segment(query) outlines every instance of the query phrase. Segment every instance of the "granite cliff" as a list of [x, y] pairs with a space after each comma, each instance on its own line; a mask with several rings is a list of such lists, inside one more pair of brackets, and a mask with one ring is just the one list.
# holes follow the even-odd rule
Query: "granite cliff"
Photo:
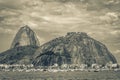
[[20, 28], [15, 37], [11, 45], [11, 48], [14, 48], [20, 46], [27, 46], [28, 45], [39, 46], [39, 40], [38, 40], [36, 35], [34, 31], [33, 30], [29, 28], [30, 27], [26, 25], [26, 26]]
[[52, 40], [47, 43], [46, 43], [39, 48], [36, 52], [34, 56], [34, 59], [33, 64], [36, 66], [40, 66], [38, 65], [45, 66], [50, 66], [55, 64], [56, 62], [58, 65], [67, 64], [87, 64], [89, 66], [93, 65], [91, 64], [96, 64], [105, 65], [110, 62], [115, 63], [117, 62], [115, 58], [109, 51], [106, 47], [105, 45], [98, 41], [92, 38], [85, 33], [83, 32], [77, 32], [79, 33], [73, 32], [69, 32], [71, 33], [67, 33], [67, 35], [62, 37], [57, 38]]

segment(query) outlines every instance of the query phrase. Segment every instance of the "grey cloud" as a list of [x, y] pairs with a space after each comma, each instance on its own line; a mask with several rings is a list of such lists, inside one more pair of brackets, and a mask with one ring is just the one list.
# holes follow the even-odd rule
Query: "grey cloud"
[[114, 12], [108, 12], [106, 13], [104, 14], [106, 15], [99, 16], [99, 18], [102, 22], [103, 20], [104, 25], [105, 23], [108, 24], [115, 25], [119, 23], [120, 21], [119, 14]]
[[4, 17], [0, 17], [0, 22], [4, 20]]
[[[120, 27], [120, 18], [119, 9], [120, 11], [119, 4], [119, 0], [73, 0], [31, 0], [33, 1], [27, 0], [18, 0], [20, 1], [14, 0], [0, 0], [0, 25], [0, 40], [2, 40], [2, 38], [7, 39], [9, 38], [2, 36], [3, 33], [5, 36], [9, 35], [11, 42], [14, 35], [15, 37], [15, 34], [20, 27], [26, 25], [26, 24], [30, 26], [37, 34], [39, 38], [41, 44], [42, 44], [52, 39], [60, 36], [64, 36], [67, 32], [85, 32], [92, 37], [105, 44], [106, 44], [110, 51], [114, 53], [115, 50], [119, 50], [118, 49], [120, 46], [118, 43], [120, 43], [120, 37], [119, 39], [120, 31], [119, 33]], [[11, 44], [5, 42], [5, 46], [9, 46]], [[2, 43], [0, 43], [0, 44], [4, 44]], [[1, 51], [1, 47], [0, 49]]]
[[5, 9], [19, 9], [23, 6], [21, 6], [21, 2], [20, 1], [12, 0], [0, 0], [0, 10]]
[[11, 34], [15, 34], [15, 31], [11, 29], [5, 29], [1, 27], [0, 28], [0, 33]]

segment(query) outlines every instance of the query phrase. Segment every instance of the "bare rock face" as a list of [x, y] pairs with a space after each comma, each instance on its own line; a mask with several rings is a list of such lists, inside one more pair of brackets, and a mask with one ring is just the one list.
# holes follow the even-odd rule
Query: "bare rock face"
[[5, 52], [0, 53], [0, 64], [32, 64], [33, 56], [35, 52], [38, 48], [37, 46], [21, 46], [19, 47], [13, 48], [5, 51]]
[[26, 25], [26, 26], [20, 28], [20, 29], [16, 35], [12, 43], [11, 48], [13, 48], [21, 46], [26, 46], [30, 45], [35, 46], [39, 46], [39, 42], [37, 38], [35, 33]]
[[27, 26], [25, 26], [21, 28], [20, 29], [16, 35], [13, 41], [10, 49], [5, 51], [1, 53], [0, 54], [0, 64], [32, 64], [33, 60], [33, 56], [36, 51], [37, 50], [39, 46], [39, 42], [37, 38], [35, 33]]
[[118, 63], [117, 62], [115, 58], [108, 50], [105, 45], [98, 41], [90, 37], [85, 33], [81, 32], [75, 33], [77, 32], [69, 32], [71, 33], [67, 33], [67, 35], [63, 37], [60, 37], [48, 42], [49, 43], [46, 43], [39, 48], [36, 52], [34, 58], [33, 64], [36, 66], [50, 66], [55, 64], [56, 62], [58, 65], [67, 64], [87, 64], [89, 66], [93, 65], [91, 64], [96, 64], [105, 65], [110, 62], [114, 63]]

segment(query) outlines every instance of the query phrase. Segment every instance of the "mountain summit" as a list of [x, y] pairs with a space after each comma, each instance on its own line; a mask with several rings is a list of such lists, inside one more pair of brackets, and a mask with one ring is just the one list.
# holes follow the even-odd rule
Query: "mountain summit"
[[30, 45], [35, 46], [39, 46], [39, 40], [38, 40], [36, 35], [33, 31], [33, 30], [29, 28], [30, 27], [26, 25], [26, 26], [20, 28], [20, 29], [17, 33], [12, 43], [11, 48], [14, 48], [20, 46], [26, 46]]
[[117, 62], [113, 55], [109, 52], [105, 45], [98, 41], [88, 36], [86, 33], [82, 32], [70, 32], [65, 36], [54, 39], [43, 45], [37, 50], [35, 54], [35, 58], [33, 62], [34, 65], [39, 66], [39, 65], [44, 66], [50, 66], [55, 64], [56, 62], [58, 65], [67, 64], [79, 64], [77, 65], [84, 64], [88, 64], [86, 65], [90, 66], [93, 64], [107, 65], [106, 64], [111, 62], [114, 63], [116, 63]]
[[0, 64], [31, 64], [33, 59], [34, 58], [32, 58], [34, 54], [38, 48], [39, 46], [39, 42], [37, 38], [35, 33], [34, 33], [32, 29], [31, 29], [27, 26], [23, 26], [25, 27], [21, 27], [19, 31], [17, 33], [13, 41], [10, 49], [5, 51], [5, 52], [0, 53]]

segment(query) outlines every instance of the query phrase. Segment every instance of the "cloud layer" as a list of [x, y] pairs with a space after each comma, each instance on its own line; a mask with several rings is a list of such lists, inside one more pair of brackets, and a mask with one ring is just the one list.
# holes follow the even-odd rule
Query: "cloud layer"
[[18, 0], [20, 1], [14, 0], [0, 0], [0, 41], [1, 39], [0, 45], [4, 45], [0, 50], [1, 52], [7, 49], [10, 45], [18, 29], [23, 26], [27, 24], [28, 25], [37, 33], [40, 40], [41, 45], [42, 44], [54, 38], [65, 35], [68, 32], [74, 32], [72, 31], [81, 32], [86, 32], [91, 36], [96, 39], [104, 43], [115, 56], [116, 56], [120, 55], [120, 29], [120, 0], [31, 0], [33, 1], [27, 0]]

